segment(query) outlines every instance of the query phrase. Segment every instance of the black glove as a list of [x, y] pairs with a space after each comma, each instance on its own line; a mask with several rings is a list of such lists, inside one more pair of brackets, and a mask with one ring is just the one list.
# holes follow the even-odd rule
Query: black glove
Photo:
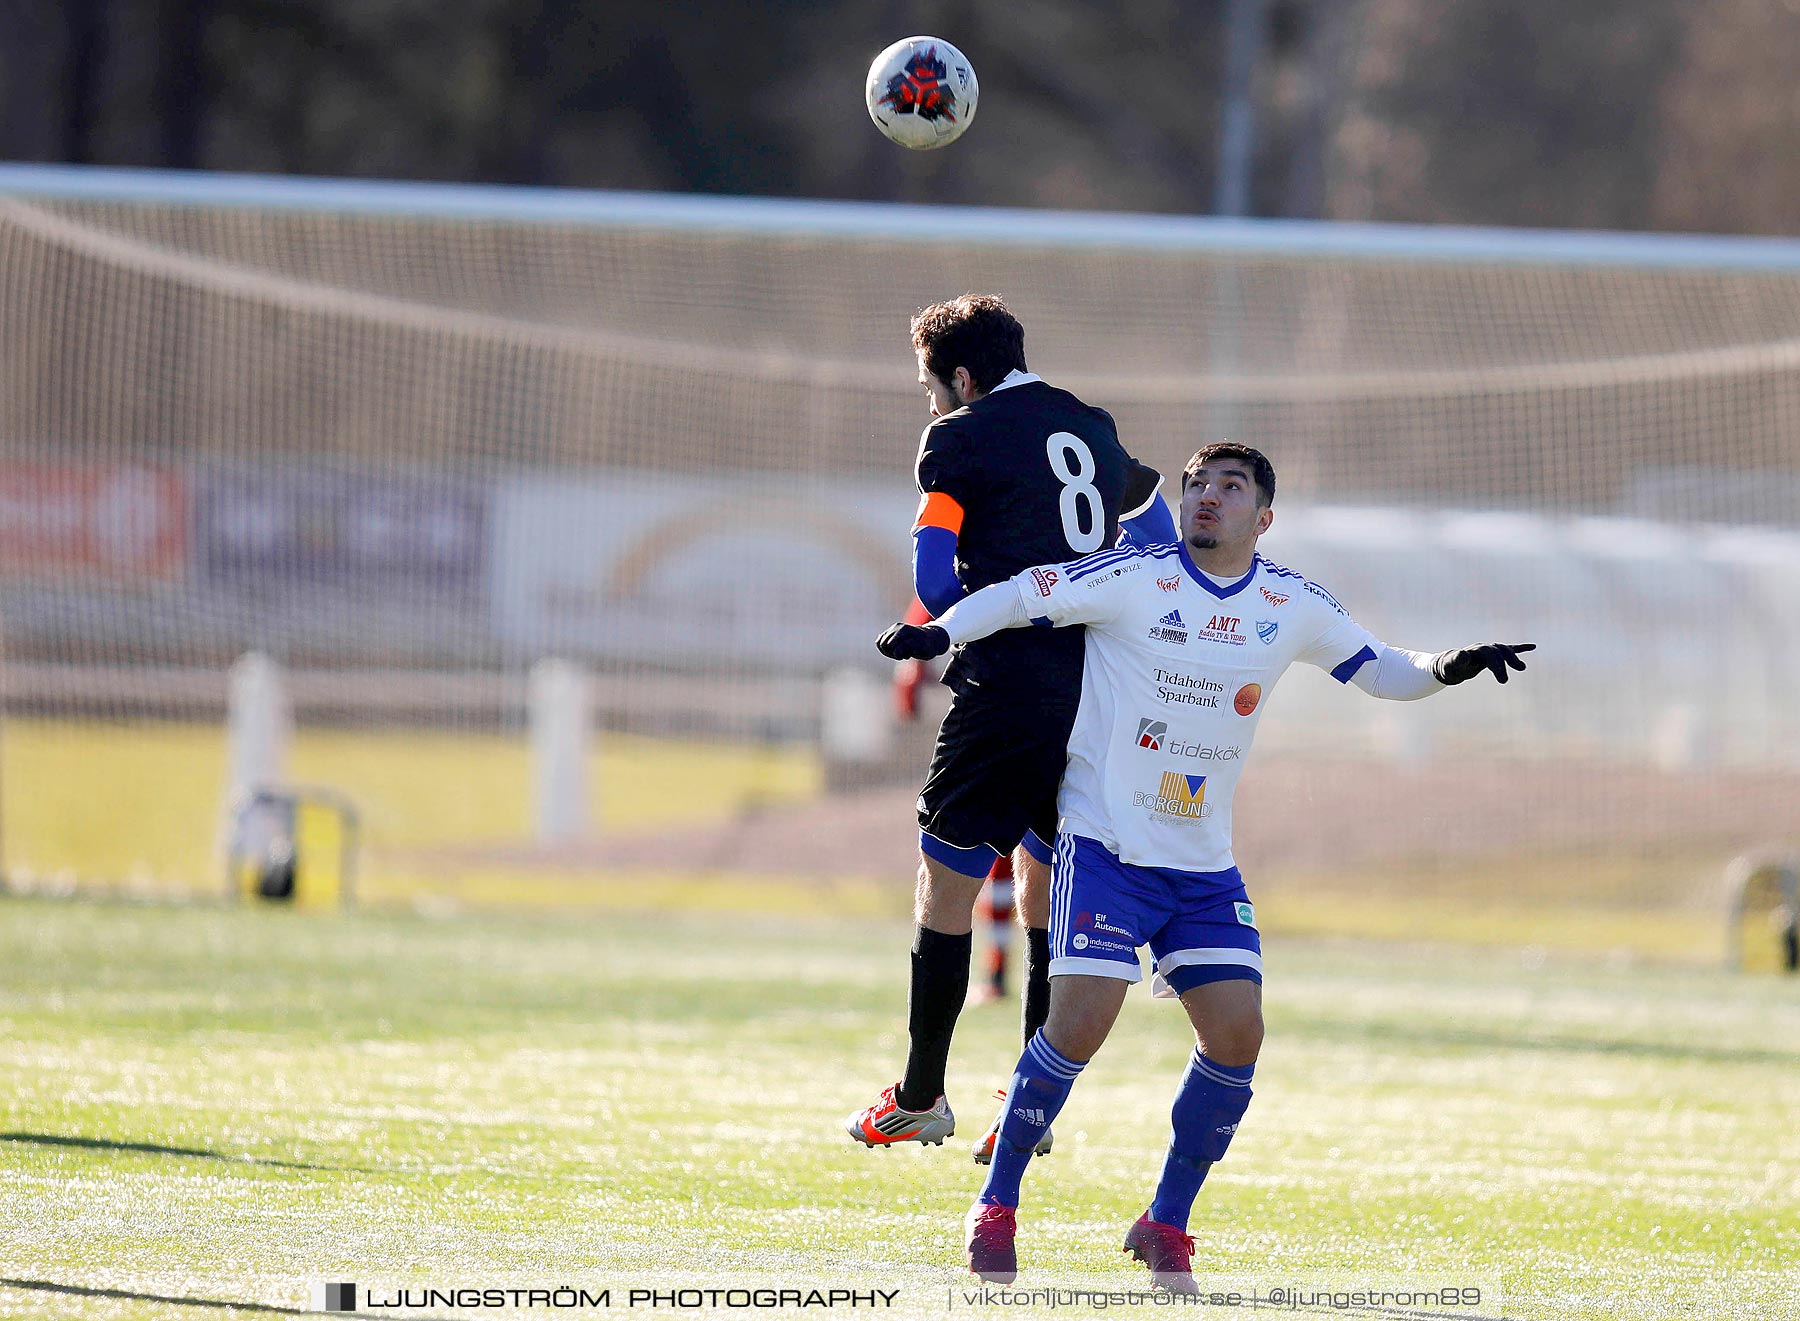
[[1494, 643], [1445, 651], [1434, 656], [1432, 667], [1435, 678], [1447, 685], [1456, 685], [1473, 678], [1484, 670], [1490, 671], [1501, 685], [1508, 682], [1508, 668], [1524, 672], [1526, 666], [1519, 653], [1535, 650], [1535, 644], [1502, 644]]
[[920, 626], [898, 623], [886, 630], [878, 639], [876, 645], [881, 654], [893, 660], [929, 660], [942, 655], [950, 649], [950, 639], [945, 629], [934, 624]]

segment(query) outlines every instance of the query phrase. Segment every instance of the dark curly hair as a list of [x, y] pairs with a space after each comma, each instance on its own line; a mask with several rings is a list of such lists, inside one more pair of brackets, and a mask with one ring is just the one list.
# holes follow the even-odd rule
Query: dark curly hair
[[1276, 481], [1273, 467], [1268, 458], [1255, 448], [1227, 440], [1203, 445], [1188, 462], [1183, 471], [1182, 484], [1184, 488], [1190, 475], [1203, 465], [1218, 459], [1237, 459], [1247, 464], [1259, 493], [1259, 505], [1266, 507], [1271, 506], [1274, 498]]
[[996, 387], [1012, 370], [1026, 370], [1023, 327], [997, 295], [969, 294], [919, 310], [911, 322], [911, 339], [929, 373], [947, 383], [958, 367], [967, 368], [975, 388], [984, 394]]

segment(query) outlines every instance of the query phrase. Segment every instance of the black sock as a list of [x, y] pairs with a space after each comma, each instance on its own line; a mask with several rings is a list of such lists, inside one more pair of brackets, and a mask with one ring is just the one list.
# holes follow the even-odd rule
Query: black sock
[[968, 994], [972, 934], [948, 935], [917, 926], [912, 950], [908, 1011], [910, 1043], [905, 1073], [896, 1093], [896, 1102], [904, 1109], [918, 1111], [929, 1109], [944, 1092], [948, 1053], [956, 1022]]
[[1050, 951], [1048, 930], [1044, 928], [1028, 928], [1026, 932], [1027, 939], [1025, 984], [1022, 999], [1022, 1038], [1027, 1045], [1048, 1019], [1050, 993], [1049, 978]]

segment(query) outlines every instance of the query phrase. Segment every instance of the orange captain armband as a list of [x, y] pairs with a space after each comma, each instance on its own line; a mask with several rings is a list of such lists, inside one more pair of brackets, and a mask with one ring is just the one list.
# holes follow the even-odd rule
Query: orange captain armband
[[964, 517], [963, 507], [953, 497], [941, 492], [930, 492], [923, 495], [915, 520], [914, 531], [927, 527], [943, 528], [953, 535], [959, 535]]

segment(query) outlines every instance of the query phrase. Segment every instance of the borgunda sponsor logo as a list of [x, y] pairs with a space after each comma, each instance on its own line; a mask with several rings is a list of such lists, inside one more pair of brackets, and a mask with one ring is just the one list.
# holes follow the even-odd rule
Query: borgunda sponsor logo
[[1163, 772], [1158, 793], [1135, 792], [1132, 805], [1164, 815], [1197, 822], [1211, 816], [1211, 807], [1204, 802], [1206, 776], [1175, 772]]

